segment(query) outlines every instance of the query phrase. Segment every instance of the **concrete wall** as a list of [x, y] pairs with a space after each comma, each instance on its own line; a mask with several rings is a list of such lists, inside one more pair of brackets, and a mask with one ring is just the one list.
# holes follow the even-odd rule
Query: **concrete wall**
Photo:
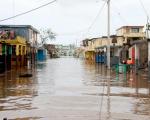
[[[138, 26], [140, 27], [136, 26], [126, 26], [119, 28], [117, 31], [117, 36], [129, 36], [133, 37], [136, 36], [143, 37], [144, 34], [143, 29], [145, 27]], [[131, 30], [135, 28], [136, 30], [136, 28], [139, 29], [139, 32], [134, 32]]]

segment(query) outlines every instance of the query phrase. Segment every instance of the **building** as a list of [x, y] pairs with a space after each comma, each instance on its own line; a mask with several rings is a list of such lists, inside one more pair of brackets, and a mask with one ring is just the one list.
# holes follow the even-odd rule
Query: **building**
[[[145, 62], [147, 58], [144, 54], [143, 58], [140, 53], [140, 49], [144, 51], [146, 51], [147, 47], [144, 41], [146, 37], [146, 35], [144, 31], [144, 26], [124, 26], [118, 29], [117, 30], [117, 35], [123, 37], [121, 38], [125, 38], [123, 40], [124, 46], [123, 46], [121, 51], [120, 54], [120, 59], [121, 63], [123, 61], [126, 63], [128, 59], [131, 59], [132, 63], [135, 64], [137, 65], [135, 66], [140, 66], [140, 67], [144, 66], [144, 62]], [[141, 44], [141, 48], [139, 49], [139, 43], [142, 43], [143, 43], [143, 45]], [[147, 54], [147, 52], [144, 53]], [[136, 44], [137, 42], [138, 44]], [[139, 41], [141, 42], [138, 42]]]
[[[108, 38], [104, 36], [101, 36], [103, 37], [89, 39], [83, 40], [83, 45], [85, 49], [85, 56], [86, 60], [95, 61], [93, 62], [102, 63], [106, 63], [107, 61], [107, 55], [106, 57], [107, 50]], [[123, 40], [122, 38], [115, 35], [112, 35], [110, 39], [109, 40], [111, 50], [110, 48], [110, 50], [111, 64], [115, 64], [113, 62], [113, 59], [118, 60], [120, 47], [123, 45]]]
[[144, 26], [123, 26], [118, 29], [117, 30], [116, 35], [111, 35], [109, 40], [106, 35], [98, 38], [87, 39], [83, 40], [83, 44], [85, 52], [85, 59], [86, 59], [100, 63], [107, 63], [107, 49], [108, 41], [110, 44], [110, 56], [111, 66], [112, 66], [119, 63], [119, 62], [126, 61], [129, 57], [129, 48], [133, 45], [130, 43], [140, 40], [144, 40], [146, 35], [145, 34], [143, 31], [144, 31]]
[[142, 40], [140, 39], [145, 39], [146, 35], [144, 31], [144, 26], [123, 26], [118, 29], [117, 30], [117, 34], [115, 35], [120, 36], [124, 38], [123, 43], [131, 45], [129, 44], [133, 41]]
[[39, 47], [37, 51], [37, 61], [42, 61], [46, 60], [47, 54], [47, 50], [43, 47]]
[[87, 39], [83, 40], [83, 45], [85, 49], [83, 50], [85, 50], [85, 54], [84, 55], [86, 60], [91, 62], [95, 61], [95, 48], [97, 44], [98, 46], [98, 41], [97, 43], [95, 42], [99, 40], [97, 39], [99, 38], [93, 38], [91, 39]]
[[[36, 59], [37, 43], [37, 36], [39, 32], [36, 29], [29, 25], [0, 25], [0, 42], [1, 46], [0, 51], [2, 51], [0, 54], [1, 54], [0, 58], [0, 63], [6, 63], [5, 68], [6, 69], [11, 69], [6, 66], [22, 66], [27, 65], [28, 62], [32, 64], [33, 63], [34, 63]], [[3, 70], [1, 71], [6, 71], [4, 70]]]
[[57, 54], [60, 56], [74, 56], [76, 47], [74, 47], [76, 46], [71, 44], [69, 45], [55, 45], [55, 46], [57, 50]]
[[53, 44], [44, 44], [45, 49], [48, 51], [48, 54], [50, 58], [57, 58], [58, 57], [57, 52], [56, 46]]

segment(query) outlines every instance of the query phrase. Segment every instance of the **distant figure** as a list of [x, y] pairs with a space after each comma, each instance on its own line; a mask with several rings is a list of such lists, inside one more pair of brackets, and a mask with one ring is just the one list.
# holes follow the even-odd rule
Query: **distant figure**
[[129, 71], [133, 72], [133, 67], [134, 63], [132, 59], [130, 57], [127, 61], [127, 64], [131, 66], [128, 66]]
[[133, 64], [133, 61], [130, 57], [127, 61], [127, 65], [128, 63], [129, 65]]

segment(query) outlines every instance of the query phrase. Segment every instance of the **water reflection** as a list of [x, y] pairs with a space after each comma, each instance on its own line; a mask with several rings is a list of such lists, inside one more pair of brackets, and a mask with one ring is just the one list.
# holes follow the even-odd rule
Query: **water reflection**
[[110, 120], [111, 118], [111, 100], [110, 96], [108, 96], [107, 101], [107, 115], [106, 120]]
[[[115, 103], [113, 99], [112, 103], [111, 102], [111, 96], [115, 96], [115, 97], [119, 96], [128, 97], [133, 101], [131, 105], [131, 106], [133, 105], [134, 106], [130, 108], [133, 112], [134, 114], [143, 115], [150, 115], [150, 84], [148, 80], [148, 75], [147, 73], [143, 71], [139, 71], [139, 73], [138, 75], [133, 72], [132, 73], [130, 72], [126, 74], [126, 78], [124, 74], [122, 74], [116, 75], [115, 71], [108, 71], [105, 66], [104, 66], [100, 64], [96, 64], [94, 70], [95, 68], [95, 72], [97, 76], [98, 74], [98, 80], [95, 76], [96, 79], [92, 80], [93, 81], [89, 80], [89, 81], [91, 85], [98, 86], [107, 85], [107, 80], [110, 79], [111, 83], [110, 97], [108, 97], [107, 102], [107, 118], [104, 118], [108, 120], [111, 119], [111, 112], [116, 111], [113, 105], [111, 108], [111, 104]], [[104, 93], [101, 91], [102, 92], [98, 94], [107, 96], [106, 91], [106, 89]], [[121, 104], [121, 102], [118, 102], [118, 104]], [[93, 95], [95, 94], [91, 94], [89, 95]], [[118, 77], [117, 79], [115, 78]], [[104, 81], [103, 79], [104, 77]], [[132, 100], [133, 99], [135, 100]]]
[[33, 74], [35, 74], [35, 70], [34, 69], [28, 70], [25, 68], [18, 68], [10, 71], [6, 72], [4, 76], [2, 75], [0, 78], [0, 111], [14, 110], [35, 109], [33, 108], [32, 107], [32, 98], [37, 95], [36, 84], [37, 84], [36, 79], [35, 77], [29, 78], [22, 78], [18, 76], [23, 73], [29, 72]]
[[139, 96], [137, 100], [136, 98], [134, 105], [133, 103], [133, 110], [135, 114], [144, 115], [150, 115], [150, 98], [141, 98]]
[[[9, 116], [11, 110], [12, 114], [17, 114], [19, 110], [23, 113], [19, 116], [13, 116], [14, 120], [21, 119], [21, 120], [38, 119], [44, 119], [44, 117], [49, 118], [49, 115], [53, 116], [58, 115], [57, 112], [59, 112], [59, 115], [62, 120], [67, 120], [62, 118], [66, 115], [70, 115], [68, 118], [73, 116], [77, 118], [81, 113], [83, 117], [90, 117], [90, 113], [92, 114], [93, 111], [99, 113], [100, 109], [100, 103], [103, 99], [102, 113], [107, 113], [102, 117], [108, 120], [114, 119], [114, 113], [122, 114], [127, 113], [138, 115], [143, 115], [150, 116], [150, 84], [148, 81], [147, 73], [142, 71], [137, 75], [133, 73], [127, 73], [127, 77], [124, 77], [124, 74], [120, 74], [117, 76], [115, 71], [111, 70], [107, 70], [105, 66], [100, 64], [90, 63], [84, 61], [79, 59], [71, 58], [62, 58], [58, 59], [53, 59], [38, 63], [34, 68], [30, 69], [24, 68], [20, 68], [14, 69], [0, 76], [0, 111], [2, 111], [1, 115], [8, 114]], [[20, 78], [18, 74], [27, 73], [32, 73], [34, 77], [28, 78]], [[110, 96], [107, 97], [107, 90], [108, 80], [110, 80]], [[91, 111], [87, 114], [81, 112], [85, 112], [89, 111], [89, 107]], [[118, 106], [123, 109], [118, 109], [116, 106]], [[37, 114], [33, 116], [32, 112]], [[54, 115], [50, 113], [54, 111]], [[61, 114], [64, 110], [65, 112]], [[94, 116], [98, 118], [95, 114]], [[77, 114], [76, 116], [73, 114]]]

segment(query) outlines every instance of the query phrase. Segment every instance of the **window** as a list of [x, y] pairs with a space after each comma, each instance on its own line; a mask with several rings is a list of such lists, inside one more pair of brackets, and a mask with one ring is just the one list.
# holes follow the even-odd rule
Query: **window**
[[139, 28], [131, 28], [131, 32], [134, 33], [139, 33]]

